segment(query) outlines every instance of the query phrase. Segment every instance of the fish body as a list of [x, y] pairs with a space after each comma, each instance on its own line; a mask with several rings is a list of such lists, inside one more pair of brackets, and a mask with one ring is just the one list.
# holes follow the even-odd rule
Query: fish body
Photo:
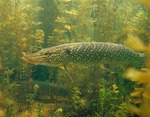
[[133, 50], [124, 45], [120, 44], [105, 42], [80, 42], [76, 43], [72, 43], [64, 44], [48, 48], [43, 49], [38, 52], [28, 55], [23, 58], [24, 60], [34, 64], [52, 66], [58, 66], [72, 64], [82, 64], [86, 65], [93, 64], [103, 64], [107, 63], [107, 64], [111, 63], [120, 64], [129, 64], [133, 65], [140, 64], [144, 64], [146, 57], [145, 53], [140, 53]]

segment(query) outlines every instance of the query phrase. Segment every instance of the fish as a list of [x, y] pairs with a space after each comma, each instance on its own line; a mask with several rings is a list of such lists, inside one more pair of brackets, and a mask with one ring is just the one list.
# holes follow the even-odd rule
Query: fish
[[107, 42], [77, 42], [75, 43], [68, 43], [55, 46], [43, 49], [37, 52], [24, 56], [23, 59], [24, 61], [29, 62], [36, 65], [56, 66], [61, 66], [73, 64], [84, 65], [88, 65], [108, 64], [112, 64], [110, 63], [117, 64], [122, 64], [120, 65], [127, 64], [135, 66], [138, 65], [142, 65], [145, 63], [146, 57], [146, 55], [147, 54], [138, 52], [122, 44], [113, 43]]

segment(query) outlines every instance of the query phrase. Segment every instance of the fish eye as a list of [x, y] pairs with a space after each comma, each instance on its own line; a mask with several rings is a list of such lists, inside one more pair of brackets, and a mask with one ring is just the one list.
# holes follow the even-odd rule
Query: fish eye
[[50, 55], [50, 52], [42, 52], [39, 54], [44, 55]]

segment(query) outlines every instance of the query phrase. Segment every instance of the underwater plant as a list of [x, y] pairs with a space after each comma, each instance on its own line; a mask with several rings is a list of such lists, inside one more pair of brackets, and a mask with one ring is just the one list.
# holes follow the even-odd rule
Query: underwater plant
[[[7, 106], [7, 102], [6, 101], [6, 106], [3, 107], [6, 108], [6, 115], [12, 116], [15, 115], [25, 107], [27, 108], [31, 106], [33, 101], [33, 96], [29, 93], [31, 89], [30, 84], [30, 80], [32, 77], [31, 72], [32, 74], [32, 67], [29, 65], [23, 62], [21, 58], [25, 53], [31, 52], [37, 50], [43, 43], [44, 32], [42, 30], [38, 29], [38, 26], [42, 23], [38, 21], [37, 16], [38, 12], [42, 9], [36, 5], [38, 4], [34, 4], [32, 0], [2, 0], [0, 3], [1, 8], [0, 9], [1, 16], [0, 19], [0, 39], [0, 57], [2, 62], [1, 69], [1, 83], [0, 85], [2, 86], [0, 90], [2, 91], [3, 95], [5, 95], [7, 100], [11, 100], [8, 102], [14, 102]], [[22, 81], [23, 80], [28, 80], [28, 84], [23, 88], [27, 90], [26, 91], [21, 93], [17, 92], [17, 88], [19, 87], [19, 83], [17, 83]], [[5, 84], [5, 88], [3, 87]]]
[[44, 104], [40, 103], [38, 105], [38, 112], [37, 117], [43, 117], [42, 112], [43, 105]]
[[150, 7], [150, 1], [146, 0], [134, 0], [135, 2], [143, 4], [146, 6]]
[[63, 117], [62, 114], [62, 109], [60, 108], [58, 108], [55, 112], [54, 116], [57, 117]]
[[69, 109], [69, 113], [67, 113], [67, 116], [70, 116], [68, 117], [72, 116], [76, 117], [81, 116], [86, 116], [87, 112], [86, 114], [86, 111], [84, 111], [86, 107], [86, 99], [82, 98], [81, 95], [80, 89], [78, 87], [74, 87], [72, 90], [71, 95], [71, 100], [68, 100], [69, 104], [67, 108], [68, 111]]
[[[125, 77], [130, 80], [134, 82], [137, 82], [137, 87], [135, 87], [135, 90], [132, 94], [131, 92], [131, 97], [133, 97], [133, 99], [131, 105], [130, 103], [128, 107], [130, 114], [131, 112], [131, 115], [135, 114], [141, 117], [149, 117], [150, 115], [149, 109], [150, 101], [150, 79], [149, 81], [150, 73], [149, 75], [150, 71], [149, 69], [150, 65], [149, 67], [150, 59], [150, 50], [149, 46], [145, 46], [141, 43], [140, 47], [143, 47], [141, 51], [142, 51], [146, 52], [147, 56], [147, 59], [145, 65], [146, 68], [142, 69], [144, 70], [137, 70], [133, 68], [128, 69], [125, 74]], [[136, 38], [138, 42], [138, 38]], [[132, 39], [131, 37], [130, 39]]]
[[57, 8], [59, 12], [57, 17], [55, 21], [56, 25], [54, 30], [53, 31], [53, 35], [49, 36], [49, 44], [54, 45], [62, 43], [71, 42], [82, 41], [86, 41], [90, 40], [91, 36], [92, 32], [91, 34], [92, 25], [88, 25], [91, 24], [92, 24], [92, 19], [91, 21], [90, 16], [91, 10], [90, 12], [91, 6], [91, 5], [89, 1], [88, 0], [80, 1], [80, 0], [65, 2], [67, 1], [57, 0], [56, 0], [57, 6]]
[[112, 1], [100, 0], [95, 0], [92, 2], [93, 8], [92, 13], [91, 15], [94, 21], [93, 23], [94, 27], [94, 40], [97, 41], [103, 41], [116, 42], [123, 43], [126, 38], [127, 38], [127, 34], [131, 33], [135, 33], [140, 36], [143, 40], [147, 40], [149, 37], [149, 26], [147, 26], [148, 21], [149, 23], [148, 17], [150, 16], [146, 13], [148, 13], [148, 9], [142, 6], [143, 5], [136, 4], [131, 0], [126, 0], [122, 1], [118, 0]]
[[[149, 86], [150, 86], [149, 79], [150, 75], [149, 77], [149, 69], [147, 69], [144, 71], [140, 71], [130, 68], [132, 69], [129, 69], [126, 73], [126, 77], [130, 80], [136, 82], [140, 84], [142, 84], [142, 85], [134, 89], [136, 90], [132, 93], [131, 94], [132, 98], [133, 96], [133, 101], [132, 101], [134, 105], [129, 105], [129, 107], [130, 113], [134, 114], [134, 113], [140, 116], [141, 117], [149, 117], [150, 115], [149, 109], [150, 101], [150, 94], [149, 89], [150, 91]], [[138, 107], [135, 105], [139, 105]]]
[[[138, 4], [134, 4], [132, 0], [116, 0], [112, 1], [108, 0], [53, 0], [49, 1], [47, 0], [43, 1], [23, 0], [1, 0], [0, 3], [0, 79], [0, 89], [3, 96], [2, 101], [0, 101], [0, 110], [6, 110], [3, 114], [9, 116], [40, 116], [38, 117], [47, 116], [53, 116], [51, 115], [60, 116], [68, 115], [81, 116], [118, 116], [127, 116], [127, 106], [128, 94], [132, 91], [133, 87], [137, 87], [137, 84], [127, 82], [122, 76], [124, 69], [117, 68], [112, 70], [118, 74], [112, 74], [96, 65], [90, 66], [77, 66], [73, 65], [68, 68], [68, 72], [73, 76], [75, 83], [71, 84], [63, 70], [57, 68], [46, 68], [46, 71], [43, 67], [39, 69], [29, 64], [22, 61], [21, 57], [25, 55], [36, 51], [44, 47], [57, 45], [68, 42], [99, 41], [105, 41], [123, 43], [124, 39], [128, 36], [134, 40], [131, 35], [137, 36], [144, 40], [144, 42], [148, 42], [150, 38], [149, 27], [150, 22], [149, 19], [149, 10], [143, 6]], [[134, 101], [141, 107], [130, 106], [135, 114], [145, 116], [142, 114], [146, 109], [147, 105], [144, 105], [147, 101], [149, 105], [149, 85], [145, 83], [148, 79], [145, 78], [140, 89], [136, 89], [135, 93], [131, 95], [138, 99]], [[55, 105], [55, 108], [42, 103], [37, 104], [36, 99], [42, 95], [42, 93], [48, 95], [49, 102], [46, 103]], [[131, 68], [131, 72], [137, 74], [142, 77], [148, 77], [142, 74], [148, 74], [149, 70], [143, 71], [138, 71]], [[33, 78], [36, 79], [44, 81], [33, 84], [31, 79]], [[136, 0], [145, 4], [149, 5], [148, 1]], [[69, 104], [73, 104], [68, 110], [66, 109]], [[72, 91], [71, 95], [69, 98], [67, 93]], [[107, 66], [110, 70], [114, 65]], [[53, 85], [48, 82], [58, 83]], [[142, 51], [148, 50], [144, 47]], [[50, 114], [45, 115], [45, 111]], [[75, 86], [80, 88], [71, 88]], [[139, 96], [142, 102], [138, 100]], [[45, 9], [43, 10], [40, 6], [41, 6]], [[44, 82], [45, 79], [49, 81]], [[24, 80], [26, 83], [22, 84]], [[21, 115], [20, 111], [23, 111]], [[26, 111], [28, 109], [31, 111]]]

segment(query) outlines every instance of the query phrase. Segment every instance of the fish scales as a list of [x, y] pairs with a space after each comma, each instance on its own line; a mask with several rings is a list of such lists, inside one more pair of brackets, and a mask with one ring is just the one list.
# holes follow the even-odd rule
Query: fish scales
[[124, 45], [120, 44], [105, 42], [81, 42], [77, 43], [72, 43], [64, 44], [48, 48], [44, 49], [43, 49], [40, 51], [24, 57], [26, 61], [36, 64], [42, 65], [55, 66], [71, 64], [96, 64], [107, 63], [126, 64], [144, 64], [146, 57], [145, 53], [140, 53], [133, 50]]

